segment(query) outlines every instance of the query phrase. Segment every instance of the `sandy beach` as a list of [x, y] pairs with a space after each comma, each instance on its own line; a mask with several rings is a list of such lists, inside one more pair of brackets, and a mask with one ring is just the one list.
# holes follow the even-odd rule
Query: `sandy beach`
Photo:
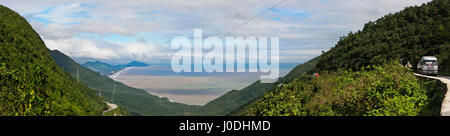
[[129, 67], [125, 68], [109, 76], [108, 77], [112, 79], [118, 78], [117, 77], [121, 74], [127, 72], [129, 70], [135, 68], [133, 67]]

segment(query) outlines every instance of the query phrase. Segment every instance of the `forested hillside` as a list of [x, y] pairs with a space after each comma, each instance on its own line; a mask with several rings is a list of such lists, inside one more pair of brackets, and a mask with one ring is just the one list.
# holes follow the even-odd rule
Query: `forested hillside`
[[16, 115], [20, 116], [25, 115], [101, 115], [102, 111], [107, 108], [103, 100], [94, 93], [90, 88], [83, 84], [78, 82], [56, 64], [51, 57], [44, 43], [39, 36], [25, 19], [15, 12], [1, 5], [0, 6], [0, 115]]
[[316, 67], [318, 71], [323, 70], [349, 69], [358, 70], [363, 66], [372, 65], [378, 65], [386, 62], [392, 59], [398, 60], [403, 59], [403, 66], [408, 60], [415, 67], [422, 56], [436, 56], [440, 64], [440, 75], [450, 75], [450, 2], [447, 0], [435, 0], [419, 7], [409, 7], [400, 12], [394, 14], [390, 14], [383, 17], [374, 22], [367, 23], [362, 30], [357, 32], [348, 34], [348, 36], [342, 37], [340, 41], [332, 49], [321, 56]]
[[322, 73], [320, 77], [302, 76], [289, 83], [275, 89], [275, 90], [265, 94], [262, 98], [254, 102], [242, 112], [238, 115], [277, 116], [378, 116], [382, 115], [397, 116], [413, 116], [432, 115], [436, 116], [440, 115], [440, 104], [446, 91], [441, 88], [435, 88], [431, 85], [436, 83], [436, 81], [421, 81], [411, 74], [412, 71], [403, 67], [396, 62], [392, 62], [379, 66], [368, 66], [357, 72], [342, 70], [329, 73]]
[[409, 60], [414, 67], [418, 61], [423, 55], [437, 56], [440, 64], [440, 75], [449, 75], [450, 31], [450, 6], [448, 0], [435, 0], [419, 7], [409, 7], [397, 13], [388, 15], [374, 22], [367, 23], [362, 30], [342, 38], [332, 49], [318, 57], [318, 62], [313, 72], [320, 72], [319, 78], [308, 75], [297, 76], [294, 81], [280, 86], [269, 91], [262, 97], [249, 104], [240, 111], [233, 114], [236, 115], [332, 115], [356, 116], [367, 115], [439, 115], [441, 104], [446, 88], [435, 81], [426, 81], [420, 80], [413, 75], [413, 70], [402, 67]]
[[[74, 61], [69, 57], [62, 53], [57, 50], [53, 50], [49, 52], [58, 65], [70, 73], [73, 77], [77, 77], [77, 69], [78, 69], [80, 81], [84, 83], [94, 90], [97, 94], [101, 94], [102, 97], [110, 102], [114, 103], [125, 109], [130, 112], [134, 113], [136, 115], [157, 115], [161, 116], [166, 115], [188, 115], [199, 108], [199, 106], [192, 106], [184, 104], [178, 103], [174, 103], [170, 102], [167, 98], [160, 98], [156, 96], [149, 94], [144, 90], [131, 87], [115, 81], [106, 76], [100, 74], [100, 73], [92, 71], [80, 65]], [[114, 90], [114, 96], [112, 95]]]

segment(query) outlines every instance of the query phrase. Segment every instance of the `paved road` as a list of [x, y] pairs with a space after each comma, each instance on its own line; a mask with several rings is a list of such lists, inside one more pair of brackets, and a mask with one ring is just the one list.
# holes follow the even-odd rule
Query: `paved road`
[[437, 79], [446, 84], [447, 86], [447, 91], [445, 95], [444, 99], [442, 103], [441, 112], [441, 116], [450, 116], [450, 90], [449, 92], [450, 86], [450, 77], [446, 76], [440, 76], [436, 77], [432, 76], [428, 76], [415, 73], [416, 76], [420, 76], [428, 78]]
[[104, 114], [113, 110], [117, 108], [118, 106], [115, 104], [104, 101], [107, 105], [108, 107], [109, 108], [101, 113]]

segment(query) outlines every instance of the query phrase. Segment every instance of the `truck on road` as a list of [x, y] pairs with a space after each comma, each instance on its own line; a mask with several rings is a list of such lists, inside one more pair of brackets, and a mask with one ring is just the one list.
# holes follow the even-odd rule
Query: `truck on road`
[[430, 75], [437, 76], [438, 74], [438, 62], [436, 57], [432, 56], [423, 56], [419, 62], [418, 62], [417, 66], [417, 70], [419, 74]]

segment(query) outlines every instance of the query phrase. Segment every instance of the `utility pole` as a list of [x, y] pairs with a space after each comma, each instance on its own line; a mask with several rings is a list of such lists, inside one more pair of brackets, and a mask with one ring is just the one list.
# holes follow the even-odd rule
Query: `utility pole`
[[113, 91], [111, 101], [111, 103], [113, 103], [115, 91], [116, 86], [117, 85], [113, 84]]
[[77, 68], [77, 81], [80, 82], [79, 77], [79, 65]]

